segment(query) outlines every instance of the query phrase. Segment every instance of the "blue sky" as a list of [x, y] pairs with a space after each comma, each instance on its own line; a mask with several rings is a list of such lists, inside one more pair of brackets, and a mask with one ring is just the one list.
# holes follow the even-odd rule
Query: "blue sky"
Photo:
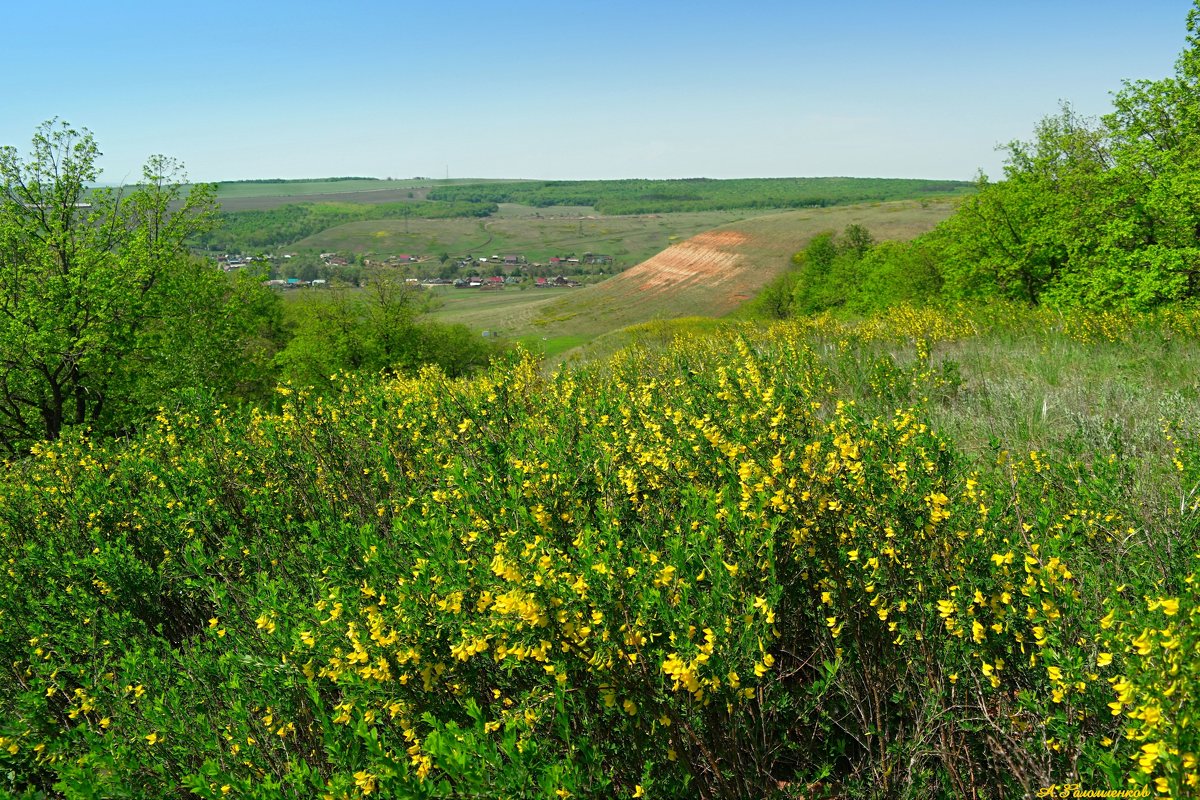
[[0, 142], [24, 149], [37, 123], [56, 116], [93, 131], [103, 151], [104, 182], [135, 181], [146, 156], [160, 152], [182, 160], [194, 180], [319, 177], [331, 175], [552, 178], [821, 176], [972, 178], [979, 169], [998, 177], [1003, 161], [995, 145], [1030, 135], [1036, 122], [1066, 100], [1087, 116], [1103, 114], [1122, 79], [1166, 77], [1183, 45], [1189, 0], [958, 2], [876, 2], [609, 0], [477, 2], [274, 2], [210, 0], [204, 3], [63, 1], [54, 4], [10, 3], [1, 18], [8, 32], [0, 52]]

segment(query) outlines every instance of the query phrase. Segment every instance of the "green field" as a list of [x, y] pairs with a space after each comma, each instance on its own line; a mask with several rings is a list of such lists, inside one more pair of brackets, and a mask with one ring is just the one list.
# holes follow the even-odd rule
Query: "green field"
[[591, 205], [608, 215], [716, 210], [805, 208], [925, 198], [969, 193], [975, 189], [971, 182], [874, 178], [819, 177], [815, 178], [672, 179], [664, 180], [636, 179], [589, 181], [547, 181], [495, 182], [484, 185], [440, 186], [430, 195], [430, 199], [522, 204], [537, 207], [553, 207], [563, 205]]
[[506, 338], [541, 337], [545, 335], [535, 324], [541, 317], [541, 309], [557, 300], [559, 292], [584, 291], [580, 289], [547, 290], [525, 287], [509, 287], [499, 291], [481, 291], [477, 289], [433, 289], [437, 309], [430, 315], [439, 321], [462, 324], [479, 331], [490, 331]]
[[359, 178], [355, 179], [334, 180], [322, 179], [287, 181], [278, 182], [271, 181], [222, 182], [217, 184], [219, 201], [235, 198], [260, 197], [302, 197], [319, 194], [340, 194], [352, 192], [410, 189], [429, 186], [431, 181], [422, 179], [384, 180]]

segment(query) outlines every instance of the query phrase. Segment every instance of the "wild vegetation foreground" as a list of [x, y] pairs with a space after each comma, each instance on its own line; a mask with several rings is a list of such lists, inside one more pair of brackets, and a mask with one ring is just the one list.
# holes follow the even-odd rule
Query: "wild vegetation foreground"
[[[1012, 796], [1067, 783], [1187, 795], [1196, 791], [1197, 579], [1200, 448], [1195, 414], [1166, 416], [1150, 426], [1114, 417], [1099, 384], [1073, 426], [979, 444], [981, 429], [958, 416], [956, 441], [936, 429], [996, 387], [946, 357], [974, 346], [1114, 359], [1170, 358], [1195, 365], [1199, 316], [1176, 311], [1153, 318], [897, 311], [854, 326], [824, 318], [760, 329], [741, 325], [547, 376], [521, 355], [476, 378], [447, 379], [431, 367], [413, 379], [351, 378], [323, 397], [284, 387], [280, 411], [239, 413], [199, 400], [163, 409], [151, 429], [128, 442], [98, 443], [71, 433], [7, 468], [0, 491], [0, 528], [9, 579], [0, 591], [1, 656], [0, 787], [17, 796], [641, 797]], [[1137, 408], [1194, 408], [1199, 382], [1194, 367]], [[1106, 385], [1123, 386], [1118, 365]]]

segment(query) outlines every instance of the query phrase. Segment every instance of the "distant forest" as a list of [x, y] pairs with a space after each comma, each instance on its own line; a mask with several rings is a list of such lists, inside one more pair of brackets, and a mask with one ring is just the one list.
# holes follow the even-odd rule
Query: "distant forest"
[[531, 181], [452, 186], [436, 189], [428, 195], [430, 200], [515, 203], [538, 207], [561, 206], [592, 206], [600, 213], [613, 215], [747, 209], [819, 207], [970, 192], [974, 187], [972, 183], [963, 181], [832, 177], [827, 178], [715, 179], [702, 178], [671, 180]]

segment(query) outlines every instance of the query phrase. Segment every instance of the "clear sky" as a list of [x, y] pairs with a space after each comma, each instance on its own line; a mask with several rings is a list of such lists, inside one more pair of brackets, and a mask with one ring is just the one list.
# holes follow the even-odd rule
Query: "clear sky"
[[0, 61], [0, 143], [25, 148], [37, 123], [55, 116], [93, 131], [103, 152], [104, 182], [136, 181], [145, 157], [159, 152], [183, 160], [193, 180], [320, 177], [333, 175], [538, 178], [863, 176], [971, 179], [979, 169], [999, 177], [1002, 161], [995, 145], [1030, 135], [1036, 122], [1067, 99], [1083, 115], [1102, 115], [1123, 79], [1167, 77], [1185, 41], [1188, 0], [863, 1], [757, 0], [718, 3], [707, 0], [511, 0], [507, 2], [343, 0], [339, 2], [63, 0], [54, 3], [6, 2]]

